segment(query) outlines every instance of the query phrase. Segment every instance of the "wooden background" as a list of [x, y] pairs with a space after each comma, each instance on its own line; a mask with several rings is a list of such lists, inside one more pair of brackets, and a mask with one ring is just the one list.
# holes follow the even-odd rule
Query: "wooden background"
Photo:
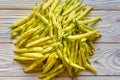
[[[100, 16], [102, 17], [102, 21], [101, 21], [97, 24], [95, 28], [99, 29], [102, 33], [103, 35], [100, 39], [96, 41], [95, 46], [95, 50], [96, 50], [95, 54], [91, 59], [93, 67], [94, 65], [98, 70], [98, 74], [96, 75], [88, 71], [84, 71], [74, 78], [74, 80], [120, 80], [120, 0], [84, 0], [84, 4], [85, 3], [90, 6], [92, 6], [94, 7], [94, 11], [91, 12], [90, 17], [96, 16]], [[14, 47], [11, 43], [11, 41], [13, 41], [10, 37], [10, 25], [17, 20], [23, 18], [28, 15], [36, 2], [40, 3], [41, 0], [0, 0], [0, 80], [40, 80], [37, 78], [37, 74], [25, 74], [22, 70], [22, 69], [21, 65], [14, 61], [13, 62], [13, 57], [15, 56], [13, 52]], [[59, 80], [72, 80], [71, 78], [67, 77], [60, 77], [56, 79]]]

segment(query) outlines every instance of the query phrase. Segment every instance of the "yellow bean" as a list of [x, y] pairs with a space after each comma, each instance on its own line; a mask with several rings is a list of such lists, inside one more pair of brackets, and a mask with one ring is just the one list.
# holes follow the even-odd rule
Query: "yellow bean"
[[61, 14], [57, 19], [57, 20], [61, 25], [63, 17]]
[[[72, 71], [72, 67], [68, 64], [68, 60], [65, 56], [64, 53], [61, 52], [59, 48], [57, 48], [57, 51], [59, 56], [62, 61], [64, 68], [65, 69], [67, 69], [69, 74], [69, 76], [73, 76]], [[65, 52], [66, 52], [65, 48], [64, 51]], [[63, 55], [64, 55], [64, 56], [63, 57]]]
[[43, 48], [52, 47], [53, 47], [57, 46], [61, 44], [60, 42], [58, 42], [48, 45], [43, 46]]
[[81, 9], [83, 9], [87, 6], [84, 4], [80, 6], [75, 9], [76, 13], [79, 13]]
[[70, 61], [73, 62], [74, 58], [74, 53], [75, 55], [74, 51], [75, 53], [75, 41], [70, 42], [72, 43], [71, 46], [71, 57]]
[[[102, 35], [99, 31], [100, 30], [95, 30], [89, 26], [89, 23], [96, 22], [100, 20], [100, 19], [101, 18], [97, 17], [91, 19], [87, 19], [87, 15], [92, 9], [92, 7], [90, 7], [86, 8], [86, 5], [81, 5], [83, 1], [73, 0], [67, 0], [62, 4], [59, 2], [62, 0], [42, 0], [41, 6], [37, 6], [37, 2], [34, 8], [34, 9], [31, 14], [33, 14], [32, 15], [25, 18], [26, 19], [21, 20], [21, 24], [20, 21], [19, 21], [12, 25], [11, 34], [14, 37], [18, 37], [18, 38], [14, 43], [17, 48], [13, 51], [18, 55], [20, 55], [14, 59], [20, 62], [21, 63], [25, 63], [23, 64], [27, 67], [24, 68], [24, 72], [34, 72], [39, 71], [43, 72], [38, 76], [44, 80], [52, 80], [56, 78], [59, 74], [65, 71], [67, 71], [69, 75], [69, 76], [74, 77], [74, 75], [80, 71], [87, 69], [91, 71], [96, 73], [97, 71], [95, 68], [90, 65], [90, 61], [89, 58], [94, 52], [94, 46], [92, 41], [96, 39]], [[65, 75], [67, 74], [62, 74]]]
[[22, 61], [26, 61], [33, 60], [37, 60], [37, 58], [33, 58], [25, 57], [18, 56], [13, 59], [16, 60], [20, 61], [18, 60]]
[[54, 11], [54, 15], [55, 14], [61, 9], [63, 9], [61, 7], [63, 6], [60, 4], [57, 6], [56, 7]]
[[40, 36], [38, 35], [36, 35], [27, 40], [26, 44], [27, 44], [40, 38]]
[[100, 31], [96, 30], [94, 31], [90, 31], [90, 32], [79, 35], [68, 36], [67, 38], [71, 40], [75, 40], [85, 38], [91, 37], [90, 36], [95, 34], [99, 32]]
[[46, 65], [46, 68], [45, 66], [42, 73], [46, 73], [52, 68], [56, 61], [55, 58], [52, 58], [48, 65]]
[[[83, 47], [84, 46], [80, 46], [80, 51], [81, 55], [82, 59], [81, 57], [82, 61], [82, 65], [84, 66], [85, 65], [87, 61], [86, 62], [85, 51]], [[81, 42], [81, 44], [82, 44], [82, 43]]]
[[40, 58], [35, 61], [24, 70], [24, 72], [29, 72], [33, 70], [39, 65], [39, 66], [43, 64], [43, 61], [50, 55], [45, 55], [44, 57]]
[[39, 47], [40, 46], [44, 47], [42, 46], [46, 45], [49, 45], [55, 42], [52, 40], [47, 40], [49, 41], [44, 41], [46, 42], [42, 43], [35, 45]]
[[62, 36], [66, 37], [72, 34], [75, 30], [76, 29], [71, 29], [71, 30], [67, 32]]
[[32, 28], [35, 28], [38, 24], [39, 20], [35, 20], [37, 21], [33, 22], [33, 24], [28, 27], [27, 27], [26, 31]]
[[[81, 69], [85, 69], [83, 67], [78, 65], [74, 63], [73, 62], [73, 56], [71, 56], [71, 58], [70, 62], [65, 54], [66, 52], [66, 47], [64, 50], [65, 53], [63, 53], [65, 60], [68, 64], [75, 68]], [[71, 55], [73, 55], [72, 52]], [[73, 42], [72, 44], [74, 44]], [[72, 46], [72, 48], [73, 48], [73, 47]]]
[[43, 62], [44, 58], [39, 58], [39, 59], [35, 61], [29, 66], [24, 70], [24, 72], [28, 72], [32, 70]]
[[47, 47], [49, 48], [45, 48], [42, 52], [42, 54], [44, 54], [53, 50], [55, 48], [51, 47]]
[[23, 39], [29, 36], [37, 30], [34, 28], [32, 29], [31, 29], [22, 34], [16, 41], [15, 44], [17, 44]]
[[87, 65], [86, 63], [85, 68], [95, 73], [97, 73], [97, 69], [88, 64]]
[[68, 1], [68, 3], [66, 3], [65, 7], [64, 5], [64, 10], [65, 10], [72, 6], [76, 1], [77, 0], [70, 0], [72, 1]]
[[71, 62], [71, 63], [69, 64], [75, 68], [77, 68], [81, 70], [82, 70], [86, 69], [84, 68], [83, 67], [78, 65]]
[[68, 32], [68, 31], [72, 30], [75, 26], [74, 22], [73, 24], [72, 22], [69, 26], [64, 29], [64, 31]]
[[[71, 52], [70, 54], [70, 48], [69, 44], [66, 46], [67, 50], [67, 55], [69, 60], [71, 56], [70, 57]], [[67, 42], [66, 41], [66, 43], [67, 43]]]
[[25, 27], [19, 32], [19, 36], [23, 34], [26, 30], [26, 27]]
[[78, 62], [79, 67], [80, 66], [84, 66], [82, 64], [82, 59], [81, 52], [80, 48], [81, 42], [79, 42], [79, 50], [78, 55], [79, 53], [78, 59], [79, 57]]
[[42, 7], [44, 12], [54, 1], [55, 0], [48, 0], [50, 1], [46, 1], [48, 2], [42, 6], [44, 7]]
[[75, 11], [72, 11], [69, 17], [66, 21], [63, 22], [63, 26], [64, 24], [68, 24], [75, 18], [74, 14], [75, 16]]
[[93, 55], [95, 51], [93, 42], [88, 40], [87, 42], [89, 47], [91, 50], [91, 55], [89, 56], [92, 56]]
[[37, 3], [36, 3], [34, 7], [33, 12], [36, 12], [38, 8]]
[[30, 73], [36, 73], [42, 71], [42, 68], [37, 67], [32, 70], [28, 72]]
[[63, 68], [63, 65], [61, 64], [57, 66], [50, 71], [44, 74], [42, 72], [39, 76], [40, 78], [48, 76], [55, 73], [59, 70]]
[[92, 64], [90, 62], [90, 57], [89, 56], [91, 53], [91, 51], [87, 43], [86, 42], [84, 43], [83, 44], [85, 48], [85, 52], [86, 60], [88, 64]]
[[45, 28], [45, 26], [42, 26], [38, 29], [37, 30], [35, 33], [34, 32], [32, 36], [39, 35], [39, 36], [44, 32]]
[[77, 21], [80, 23], [87, 24], [94, 22], [96, 22], [102, 19], [100, 17], [96, 17], [88, 20], [81, 21]]
[[56, 51], [59, 57], [62, 58], [63, 56], [59, 48], [57, 46], [57, 50]]
[[78, 51], [78, 41], [75, 41], [75, 50], [74, 54], [75, 52], [74, 57], [73, 63], [76, 63], [77, 65], [77, 61]]
[[27, 41], [29, 37], [24, 39], [16, 45], [18, 48], [24, 47], [25, 42]]
[[54, 57], [54, 55], [56, 55], [54, 52], [50, 54], [47, 60], [45, 65], [42, 67], [44, 68], [49, 64]]
[[79, 12], [76, 8], [75, 12], [76, 10], [76, 14], [74, 16], [73, 23], [77, 17], [82, 14], [80, 10], [82, 10], [85, 6], [84, 5], [82, 6], [77, 7], [80, 9]]
[[59, 24], [55, 18], [54, 14], [52, 12], [51, 17], [52, 15], [52, 21], [53, 25], [59, 29], [59, 27], [60, 29]]
[[51, 9], [50, 9], [53, 13], [54, 11], [54, 10], [56, 7], [60, 2], [60, 0], [55, 0], [51, 6]]
[[29, 47], [34, 46], [43, 42], [48, 40], [52, 38], [53, 37], [48, 36], [47, 37], [41, 38], [32, 42], [28, 43], [25, 47]]
[[52, 35], [53, 37], [53, 27], [51, 25], [49, 33], [51, 37]]
[[36, 16], [46, 24], [48, 24], [48, 21], [45, 17], [38, 13], [35, 13]]
[[[72, 72], [71, 71], [72, 67], [76, 67], [72, 65], [73, 63], [69, 60], [68, 60], [67, 56], [68, 58], [67, 51], [68, 53], [67, 49], [67, 45], [64, 41], [65, 48], [64, 46], [63, 55], [64, 60], [68, 63], [67, 64], [71, 65], [68, 70], [69, 71], [69, 75], [72, 76], [73, 76]], [[80, 67], [80, 66], [79, 65], [79, 67]]]
[[33, 14], [32, 12], [30, 15], [29, 15], [25, 18], [18, 21], [13, 24], [12, 24], [11, 28], [15, 28], [21, 26], [22, 25], [32, 18]]
[[18, 36], [20, 34], [17, 32], [11, 32], [10, 35], [11, 33], [11, 38], [14, 38]]
[[63, 6], [61, 5], [62, 6], [58, 7], [60, 9], [55, 9], [58, 11], [54, 12], [55, 13], [55, 17], [56, 19], [61, 15], [62, 9]]
[[49, 80], [54, 77], [63, 72], [64, 70], [65, 69], [60, 69], [62, 70], [59, 70], [55, 73], [48, 76], [43, 79], [44, 80]]
[[15, 49], [14, 52], [17, 53], [21, 53], [34, 52], [42, 52], [43, 50], [43, 48], [41, 47], [33, 47], [31, 48], [25, 48]]
[[39, 53], [24, 53], [20, 54], [20, 56], [33, 58], [39, 58], [43, 57], [43, 54]]
[[62, 15], [66, 15], [67, 14], [82, 4], [79, 2], [74, 5], [70, 7], [62, 13]]
[[78, 23], [78, 27], [80, 31], [81, 29], [81, 31], [86, 33], [87, 32], [94, 31], [94, 29], [81, 23]]
[[63, 57], [66, 62], [69, 63], [69, 61], [67, 55], [67, 49], [68, 48], [64, 47], [63, 52]]
[[47, 36], [48, 32], [49, 34], [50, 26], [47, 26], [44, 31], [40, 36], [41, 38]]
[[93, 7], [90, 7], [86, 9], [83, 13], [79, 15], [76, 19], [77, 20], [81, 19], [83, 17], [93, 9]]

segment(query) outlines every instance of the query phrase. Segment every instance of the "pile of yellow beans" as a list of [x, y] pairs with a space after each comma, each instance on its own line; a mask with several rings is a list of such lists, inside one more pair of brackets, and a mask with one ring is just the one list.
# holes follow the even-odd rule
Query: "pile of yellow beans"
[[97, 74], [97, 70], [92, 66], [91, 67], [90, 58], [94, 53], [94, 46], [93, 42], [101, 36], [100, 30], [96, 30], [89, 24], [98, 22], [100, 19], [100, 17], [95, 17], [91, 19], [87, 18], [88, 13], [94, 8], [90, 7], [87, 7], [81, 2], [77, 0], [67, 0], [63, 3], [61, 3], [61, 0], [42, 0], [41, 4], [38, 7], [37, 3], [34, 7], [33, 11], [26, 17], [12, 24], [11, 29], [11, 34], [12, 38], [17, 38], [15, 39], [17, 40], [12, 43], [17, 47], [14, 51], [18, 56], [13, 59], [17, 61], [22, 64], [23, 64], [23, 71], [27, 73], [40, 72], [39, 77], [40, 79], [45, 80], [52, 80], [54, 79], [61, 74], [67, 73], [69, 76], [73, 77], [83, 70], [89, 70]]

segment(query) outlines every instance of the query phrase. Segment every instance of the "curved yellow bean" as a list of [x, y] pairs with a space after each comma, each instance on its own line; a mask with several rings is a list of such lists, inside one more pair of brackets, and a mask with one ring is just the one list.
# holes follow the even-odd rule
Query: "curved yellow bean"
[[48, 24], [48, 21], [45, 17], [38, 13], [35, 13], [36, 16], [46, 24]]
[[86, 38], [90, 37], [90, 36], [95, 34], [99, 32], [99, 30], [94, 30], [96, 31], [90, 31], [90, 32], [78, 35], [68, 36], [67, 38], [71, 40], [76, 40], [84, 38]]
[[43, 42], [48, 40], [52, 38], [53, 37], [48, 36], [47, 37], [41, 38], [32, 42], [28, 43], [25, 47], [29, 47], [34, 46]]
[[15, 49], [14, 52], [17, 53], [21, 53], [34, 52], [42, 52], [43, 50], [43, 48], [41, 47], [33, 47], [31, 48], [25, 48]]
[[81, 2], [79, 2], [74, 5], [70, 7], [62, 13], [62, 15], [66, 15], [67, 14], [76, 8], [81, 5]]
[[14, 58], [14, 60], [21, 61], [28, 61], [33, 60], [37, 60], [37, 58], [33, 58], [25, 57], [18, 56]]
[[46, 73], [43, 74], [42, 72], [39, 76], [40, 78], [49, 76], [50, 75], [55, 73], [59, 70], [63, 68], [63, 65], [61, 64], [57, 66], [50, 71]]
[[43, 54], [39, 53], [23, 53], [19, 55], [23, 57], [36, 58], [40, 58], [44, 57]]
[[77, 20], [81, 19], [83, 17], [93, 9], [93, 7], [90, 7], [86, 9], [83, 13], [79, 15], [76, 19]]
[[22, 34], [16, 41], [15, 44], [17, 44], [23, 39], [29, 36], [37, 30], [38, 29], [35, 28], [31, 29]]
[[25, 18], [18, 21], [12, 24], [11, 28], [15, 28], [21, 26], [22, 25], [32, 18], [33, 14], [32, 12], [30, 15]]
[[62, 70], [59, 70], [55, 73], [48, 76], [43, 79], [44, 80], [49, 80], [54, 77], [63, 72], [64, 70], [65, 69], [60, 69]]

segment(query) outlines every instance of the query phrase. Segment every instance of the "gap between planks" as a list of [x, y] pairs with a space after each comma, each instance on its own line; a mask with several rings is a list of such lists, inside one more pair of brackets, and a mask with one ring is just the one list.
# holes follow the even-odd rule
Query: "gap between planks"
[[[26, 8], [0, 8], [0, 10], [32, 10], [34, 9]], [[92, 9], [95, 11], [120, 11], [120, 9]], [[33, 5], [33, 7], [34, 7], [34, 6]], [[94, 8], [94, 7], [93, 6], [93, 8]]]
[[[120, 42], [94, 42], [94, 44], [120, 44]], [[11, 42], [0, 42], [0, 44], [12, 44], [13, 41], [9, 41]]]

